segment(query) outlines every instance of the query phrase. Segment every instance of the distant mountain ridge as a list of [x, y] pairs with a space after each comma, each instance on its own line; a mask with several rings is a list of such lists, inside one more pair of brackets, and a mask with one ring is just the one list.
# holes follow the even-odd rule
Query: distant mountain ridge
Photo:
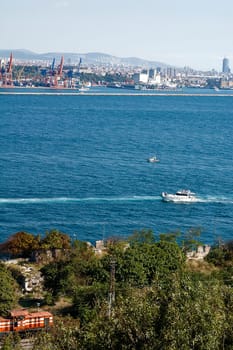
[[151, 67], [151, 68], [160, 67], [162, 68], [167, 67], [171, 67], [171, 65], [162, 62], [146, 60], [141, 58], [134, 57], [130, 57], [124, 58], [115, 56], [108, 54], [103, 53], [93, 52], [82, 54], [78, 53], [56, 52], [52, 52], [39, 54], [25, 49], [12, 49], [14, 50], [6, 49], [0, 49], [0, 58], [8, 58], [12, 51], [13, 55], [13, 58], [18, 60], [39, 61], [51, 61], [55, 58], [58, 63], [63, 55], [64, 57], [65, 64], [71, 63], [74, 64], [79, 62], [81, 57], [83, 61], [83, 64], [110, 65], [140, 66]]

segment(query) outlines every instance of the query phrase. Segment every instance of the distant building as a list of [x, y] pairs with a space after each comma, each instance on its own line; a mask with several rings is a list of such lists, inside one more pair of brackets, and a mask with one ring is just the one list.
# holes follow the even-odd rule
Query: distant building
[[151, 69], [153, 68], [149, 69], [149, 77], [150, 79], [154, 79], [156, 75], [156, 73], [155, 69]]
[[233, 89], [233, 80], [227, 78], [223, 78], [221, 79], [220, 80], [220, 88], [223, 89]]
[[143, 71], [140, 73], [136, 73], [133, 75], [133, 79], [136, 84], [141, 83], [147, 84], [148, 82], [148, 80], [149, 76], [147, 71]]
[[206, 245], [202, 246], [198, 246], [196, 250], [190, 251], [186, 253], [187, 258], [190, 260], [190, 259], [197, 260], [201, 260], [205, 258], [209, 253], [211, 248], [209, 245]]
[[225, 57], [223, 60], [222, 65], [222, 73], [227, 74], [231, 73], [230, 72], [230, 70], [229, 59]]
[[172, 78], [176, 77], [176, 69], [173, 67], [167, 67], [166, 74], [168, 77]]
[[158, 73], [157, 75], [155, 75], [153, 79], [151, 78], [149, 78], [148, 83], [148, 85], [155, 85], [157, 86], [161, 84], [161, 77]]

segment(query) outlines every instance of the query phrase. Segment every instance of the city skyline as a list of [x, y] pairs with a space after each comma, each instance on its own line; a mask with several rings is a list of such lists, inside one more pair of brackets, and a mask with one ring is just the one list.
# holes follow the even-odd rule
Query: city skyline
[[229, 0], [225, 0], [224, 6], [219, 6], [216, 1], [206, 0], [205, 2], [198, 0], [189, 2], [182, 0], [173, 1], [165, 0], [146, 0], [142, 3], [136, 3], [132, 0], [124, 0], [113, 1], [101, 0], [97, 2], [93, 0], [88, 0], [84, 2], [77, 0], [43, 0], [37, 1], [23, 0], [19, 1], [11, 0], [11, 6], [5, 2], [1, 4], [2, 22], [2, 28], [1, 49], [27, 49], [38, 53], [51, 52], [77, 52], [81, 53], [94, 52], [101, 52], [120, 57], [137, 57], [148, 60], [163, 62], [167, 64], [181, 67], [189, 66], [195, 69], [206, 70], [214, 69], [221, 71], [223, 57], [227, 57], [230, 63], [233, 58], [233, 48], [231, 54], [231, 42], [230, 38], [233, 31], [231, 24], [231, 15], [233, 8], [233, 3]]

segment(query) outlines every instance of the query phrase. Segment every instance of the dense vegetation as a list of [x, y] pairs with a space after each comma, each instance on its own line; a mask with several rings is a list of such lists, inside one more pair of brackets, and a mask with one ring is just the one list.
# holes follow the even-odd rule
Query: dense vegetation
[[9, 309], [10, 310], [15, 305], [17, 298], [17, 284], [15, 280], [13, 278], [10, 272], [5, 266], [4, 264], [0, 263], [0, 314], [3, 316], [7, 315]]
[[[29, 256], [30, 249], [60, 249], [65, 253], [40, 267], [44, 277], [44, 306], [52, 309], [61, 298], [68, 300], [70, 307], [62, 310], [64, 315], [57, 314], [54, 328], [51, 332], [39, 334], [34, 341], [34, 350], [87, 349], [121, 349], [204, 350], [233, 349], [233, 242], [221, 243], [214, 245], [204, 262], [187, 262], [185, 251], [198, 245], [199, 230], [190, 230], [181, 242], [177, 243], [178, 234], [162, 234], [157, 240], [151, 230], [144, 230], [136, 233], [126, 241], [112, 239], [107, 242], [101, 255], [96, 254], [91, 246], [78, 240], [71, 242], [65, 234], [53, 230], [47, 233], [43, 239], [24, 233], [18, 233], [2, 246], [9, 253], [11, 249], [15, 256]], [[0, 271], [3, 282], [0, 291], [0, 303], [8, 303], [6, 308], [2, 307], [1, 311], [9, 309], [15, 301], [16, 296], [13, 287], [12, 277], [7, 269], [2, 264]], [[11, 336], [5, 339], [7, 349], [14, 349], [15, 340]], [[4, 299], [4, 291], [9, 288], [10, 301]], [[20, 235], [23, 239], [20, 245]]]
[[[64, 67], [63, 76], [66, 79], [74, 78], [80, 80], [80, 83], [91, 82], [94, 84], [100, 84], [98, 83], [107, 84], [116, 82], [120, 83], [123, 82], [125, 83], [131, 81], [129, 78], [127, 73], [123, 74], [124, 73], [107, 73], [103, 76], [102, 74], [92, 73], [79, 72], [72, 67], [68, 66]], [[38, 66], [22, 66], [18, 65], [13, 67], [13, 72], [12, 76], [13, 80], [24, 82], [25, 86], [30, 79], [34, 82], [35, 86], [45, 86], [45, 77], [50, 77], [55, 75], [55, 71], [51, 71], [51, 69], [46, 69], [42, 67]]]

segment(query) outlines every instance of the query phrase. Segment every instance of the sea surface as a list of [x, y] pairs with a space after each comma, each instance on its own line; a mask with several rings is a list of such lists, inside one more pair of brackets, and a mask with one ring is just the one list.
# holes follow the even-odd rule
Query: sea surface
[[[211, 244], [219, 239], [228, 240], [233, 238], [233, 96], [229, 93], [219, 93], [196, 90], [192, 93], [138, 94], [119, 93], [113, 89], [95, 90], [93, 94], [46, 93], [41, 90], [39, 95], [30, 89], [22, 94], [21, 90], [11, 89], [10, 93], [0, 93], [0, 241], [4, 241], [11, 235], [19, 231], [44, 235], [46, 231], [57, 229], [75, 238], [92, 242], [100, 239], [116, 236], [127, 237], [135, 231], [143, 229], [152, 229], [155, 235], [177, 231], [184, 233], [193, 228], [201, 228], [202, 242]], [[160, 195], [162, 191], [173, 192], [184, 187], [195, 192], [198, 198], [197, 202], [188, 204], [166, 203], [162, 202]], [[155, 155], [160, 159], [160, 163], [148, 163], [147, 158]]]

